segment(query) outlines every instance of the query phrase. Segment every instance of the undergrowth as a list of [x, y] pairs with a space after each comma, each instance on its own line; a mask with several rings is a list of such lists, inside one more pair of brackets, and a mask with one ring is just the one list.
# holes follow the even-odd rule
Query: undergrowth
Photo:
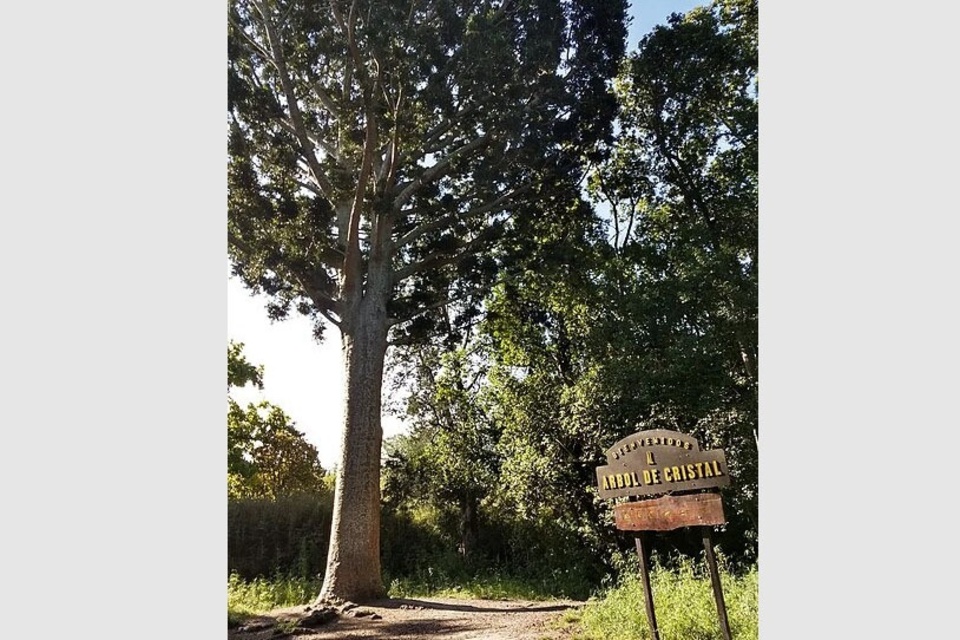
[[431, 581], [413, 578], [392, 579], [389, 586], [389, 596], [393, 598], [435, 597], [448, 598], [503, 600], [517, 599], [528, 600], [547, 600], [557, 597], [556, 589], [535, 580], [491, 574], [475, 576], [458, 581], [442, 579]]
[[250, 580], [244, 580], [235, 573], [231, 573], [228, 579], [228, 622], [235, 623], [253, 615], [264, 613], [276, 608], [295, 606], [309, 603], [320, 592], [321, 584], [320, 580], [295, 577], [278, 576], [271, 578], [257, 578]]
[[[682, 638], [686, 640], [722, 640], [723, 636], [709, 575], [705, 567], [696, 565], [690, 560], [681, 560], [672, 568], [654, 567], [651, 572], [651, 588], [660, 638]], [[565, 621], [568, 625], [577, 625], [577, 640], [648, 640], [651, 636], [646, 614], [643, 586], [638, 572], [625, 572], [617, 585], [587, 603], [578, 613], [567, 617]], [[758, 640], [758, 570], [755, 566], [745, 573], [735, 575], [721, 565], [721, 584], [732, 637], [742, 640]]]
[[[661, 638], [682, 638], [686, 640], [722, 640], [722, 634], [710, 579], [706, 567], [687, 559], [672, 559], [668, 567], [656, 565], [650, 570], [656, 617]], [[643, 586], [636, 566], [623, 566], [619, 581], [591, 598], [583, 607], [565, 612], [557, 624], [570, 628], [577, 640], [649, 640], [651, 636], [645, 610]], [[447, 575], [428, 567], [416, 576], [388, 579], [388, 596], [394, 598], [437, 597], [454, 598], [545, 600], [561, 597], [578, 597], [565, 594], [564, 584], [548, 578], [515, 577], [493, 572], [468, 577]], [[228, 578], [228, 623], [235, 625], [252, 615], [264, 613], [276, 608], [308, 604], [321, 589], [321, 580], [282, 576], [244, 580], [234, 573]], [[721, 557], [721, 583], [732, 636], [738, 640], [758, 640], [758, 570], [756, 566], [738, 573], [730, 571]], [[570, 587], [577, 592], [581, 586], [571, 583]]]

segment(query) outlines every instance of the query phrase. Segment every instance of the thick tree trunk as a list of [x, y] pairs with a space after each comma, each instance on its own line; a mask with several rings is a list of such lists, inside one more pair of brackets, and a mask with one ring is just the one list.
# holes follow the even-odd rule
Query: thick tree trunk
[[359, 304], [350, 326], [343, 334], [343, 348], [346, 378], [346, 401], [340, 463], [337, 473], [330, 542], [324, 582], [317, 601], [336, 601], [347, 600], [358, 602], [384, 597], [385, 593], [381, 577], [380, 548], [380, 460], [382, 434], [381, 419], [381, 390], [387, 331], [384, 295], [366, 295]]

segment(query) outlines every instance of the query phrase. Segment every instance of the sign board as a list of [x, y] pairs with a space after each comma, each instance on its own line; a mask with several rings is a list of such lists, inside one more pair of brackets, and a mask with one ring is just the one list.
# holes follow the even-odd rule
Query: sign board
[[693, 437], [675, 431], [659, 429], [637, 432], [620, 440], [606, 451], [607, 464], [596, 469], [599, 495], [604, 498], [616, 498], [628, 496], [653, 496], [659, 494], [678, 494], [621, 503], [614, 506], [615, 525], [618, 529], [636, 532], [636, 542], [644, 588], [646, 612], [653, 640], [660, 640], [650, 586], [649, 567], [650, 546], [644, 542], [645, 531], [664, 531], [693, 526], [701, 528], [706, 557], [724, 639], [731, 640], [731, 634], [709, 527], [726, 523], [719, 492], [689, 493], [694, 490], [727, 486], [731, 483], [723, 450], [701, 450], [699, 442]]
[[646, 496], [707, 488], [729, 486], [730, 480], [724, 450], [701, 450], [699, 442], [691, 436], [674, 431], [658, 429], [638, 432], [620, 440], [606, 451], [607, 465], [596, 468], [600, 498], [612, 498], [630, 496]]
[[614, 506], [615, 526], [621, 530], [644, 531], [668, 531], [684, 527], [721, 525], [726, 523], [722, 506], [721, 496], [717, 493], [701, 493], [675, 496], [664, 496], [652, 499], [619, 504]]

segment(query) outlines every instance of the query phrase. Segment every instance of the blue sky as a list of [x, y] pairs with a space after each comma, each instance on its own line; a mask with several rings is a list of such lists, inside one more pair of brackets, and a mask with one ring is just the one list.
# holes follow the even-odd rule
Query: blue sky
[[[265, 299], [251, 296], [238, 280], [228, 277], [227, 333], [229, 339], [245, 343], [244, 352], [251, 361], [265, 366], [264, 390], [245, 389], [235, 390], [231, 395], [241, 403], [264, 399], [280, 406], [292, 419], [308, 440], [318, 448], [321, 463], [328, 469], [335, 465], [339, 455], [342, 415], [343, 374], [339, 335], [335, 328], [328, 329], [324, 343], [318, 344], [313, 340], [310, 322], [304, 317], [294, 315], [284, 322], [272, 324], [265, 313]], [[628, 32], [627, 49], [633, 51], [641, 37], [655, 25], [663, 23], [670, 13], [683, 12], [706, 3], [693, 0], [643, 0], [634, 3], [629, 12], [633, 19]], [[397, 420], [385, 414], [383, 422], [385, 438], [400, 432], [404, 426]]]

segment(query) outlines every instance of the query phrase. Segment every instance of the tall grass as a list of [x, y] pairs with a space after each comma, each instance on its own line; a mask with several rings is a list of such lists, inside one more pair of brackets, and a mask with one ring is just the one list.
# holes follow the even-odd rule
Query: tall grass
[[277, 576], [271, 579], [259, 578], [245, 580], [235, 573], [231, 573], [228, 579], [228, 619], [232, 621], [240, 620], [248, 616], [267, 612], [275, 608], [295, 606], [308, 603], [320, 592], [321, 582], [317, 579]]
[[[651, 580], [656, 619], [661, 638], [681, 638], [685, 640], [722, 640], [723, 636], [709, 575], [705, 567], [695, 566], [690, 560], [680, 560], [672, 570], [656, 566], [651, 572]], [[567, 620], [579, 624], [579, 638], [586, 640], [648, 640], [651, 636], [646, 613], [642, 581], [636, 572], [625, 573], [618, 585], [606, 592], [600, 600], [589, 602], [582, 610], [579, 620]], [[738, 640], [758, 640], [758, 571], [756, 567], [737, 577], [721, 566], [721, 583], [732, 637]]]
[[420, 576], [397, 578], [390, 581], [388, 592], [391, 598], [417, 598], [428, 597], [495, 600], [550, 600], [559, 597], [566, 597], [562, 587], [553, 582], [540, 579], [507, 575], [495, 572], [487, 572], [470, 576], [451, 577], [440, 574], [431, 579], [424, 579]]

